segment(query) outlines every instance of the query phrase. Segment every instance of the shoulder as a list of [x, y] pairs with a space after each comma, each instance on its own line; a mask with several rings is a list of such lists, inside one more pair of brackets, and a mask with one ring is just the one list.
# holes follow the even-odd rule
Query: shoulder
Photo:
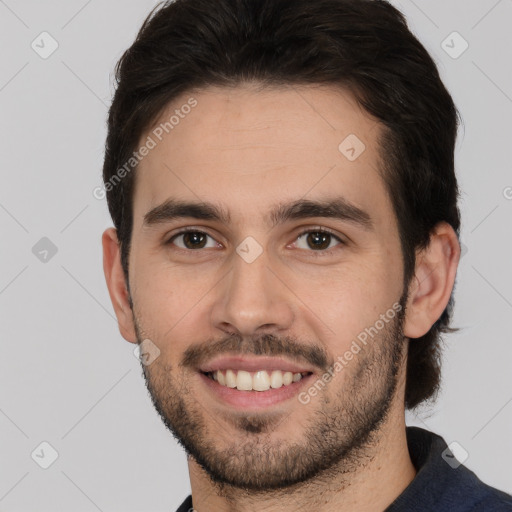
[[474, 473], [464, 466], [462, 464], [459, 468], [459, 478], [454, 479], [449, 486], [445, 489], [443, 494], [446, 501], [453, 507], [453, 511], [463, 510], [469, 512], [512, 512], [512, 496], [503, 491], [489, 485], [480, 480]]
[[494, 512], [512, 512], [512, 496], [504, 492], [490, 486], [483, 484], [485, 490], [481, 499], [474, 503], [473, 507], [470, 510], [470, 512], [487, 512], [492, 510]]
[[417, 470], [417, 475], [408, 487], [389, 508], [389, 512], [397, 512], [401, 510], [413, 510], [463, 512], [512, 512], [512, 496], [484, 482], [471, 470], [457, 459], [446, 443], [442, 436], [418, 427], [407, 427], [408, 444], [411, 458]]

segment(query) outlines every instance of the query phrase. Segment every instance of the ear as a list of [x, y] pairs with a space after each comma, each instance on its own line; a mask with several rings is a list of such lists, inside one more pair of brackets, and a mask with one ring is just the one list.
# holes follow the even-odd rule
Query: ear
[[133, 321], [133, 317], [132, 310], [130, 306], [129, 295], [127, 288], [121, 263], [120, 247], [115, 228], [109, 228], [102, 234], [103, 258], [103, 268], [110, 297], [118, 322], [119, 329], [122, 336], [128, 341], [133, 343], [137, 343], [137, 338]]
[[460, 245], [455, 232], [447, 222], [441, 222], [436, 225], [431, 234], [429, 246], [424, 250], [416, 254], [416, 261], [415, 274], [409, 286], [409, 296], [407, 301], [406, 316], [404, 326], [404, 335], [409, 338], [417, 338], [425, 335], [442, 314], [448, 303], [454, 284], [460, 256]]

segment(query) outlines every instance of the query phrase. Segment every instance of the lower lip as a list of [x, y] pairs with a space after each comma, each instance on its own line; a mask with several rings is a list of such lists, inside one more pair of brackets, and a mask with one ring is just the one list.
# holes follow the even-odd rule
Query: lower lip
[[263, 409], [290, 399], [298, 394], [303, 387], [310, 381], [314, 374], [310, 374], [304, 377], [299, 381], [275, 389], [271, 388], [266, 391], [245, 391], [223, 386], [203, 373], [199, 373], [200, 377], [217, 398], [231, 406], [243, 409]]

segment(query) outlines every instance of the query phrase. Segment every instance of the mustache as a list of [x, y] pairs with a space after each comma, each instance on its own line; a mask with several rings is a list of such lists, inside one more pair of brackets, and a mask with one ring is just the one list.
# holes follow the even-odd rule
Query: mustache
[[322, 371], [326, 371], [334, 362], [323, 348], [302, 343], [289, 336], [279, 337], [272, 334], [266, 334], [248, 339], [234, 332], [227, 337], [217, 341], [212, 340], [189, 346], [185, 351], [180, 366], [191, 369], [195, 369], [218, 355], [244, 355], [267, 356], [271, 357], [282, 356], [297, 362], [306, 362], [316, 367]]

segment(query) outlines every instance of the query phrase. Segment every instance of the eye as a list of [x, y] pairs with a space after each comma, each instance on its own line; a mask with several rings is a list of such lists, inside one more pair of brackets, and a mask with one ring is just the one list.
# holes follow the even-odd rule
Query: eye
[[[296, 240], [303, 240], [294, 244], [301, 249], [309, 249], [309, 252], [316, 252], [315, 256], [320, 256], [326, 253], [330, 254], [332, 248], [338, 245], [345, 244], [342, 240], [327, 228], [318, 227], [305, 229], [297, 236]], [[186, 228], [173, 235], [166, 243], [166, 245], [175, 245], [181, 249], [191, 251], [208, 248], [215, 248], [221, 246], [211, 236], [206, 233], [195, 228]], [[207, 240], [209, 237], [212, 241], [209, 246]], [[178, 239], [180, 243], [175, 242]], [[332, 244], [337, 241], [338, 244]]]
[[[182, 249], [187, 250], [192, 250], [208, 248], [212, 248], [216, 247], [216, 242], [214, 241], [213, 245], [207, 246], [206, 243], [207, 238], [214, 239], [206, 233], [192, 228], [193, 229], [185, 229], [174, 235], [170, 238], [166, 244], [173, 244]], [[182, 238], [182, 245], [178, 244], [174, 244], [174, 240]]]
[[[338, 240], [339, 244], [334, 244], [334, 246], [339, 245], [344, 243], [339, 237], [326, 228], [319, 227], [317, 228], [304, 230], [298, 235], [297, 240], [303, 239], [305, 246], [300, 246], [300, 242], [296, 244], [297, 247], [303, 249], [311, 249], [315, 252], [325, 253], [329, 253], [333, 246], [332, 243]], [[306, 234], [308, 236], [305, 238], [304, 238]]]

